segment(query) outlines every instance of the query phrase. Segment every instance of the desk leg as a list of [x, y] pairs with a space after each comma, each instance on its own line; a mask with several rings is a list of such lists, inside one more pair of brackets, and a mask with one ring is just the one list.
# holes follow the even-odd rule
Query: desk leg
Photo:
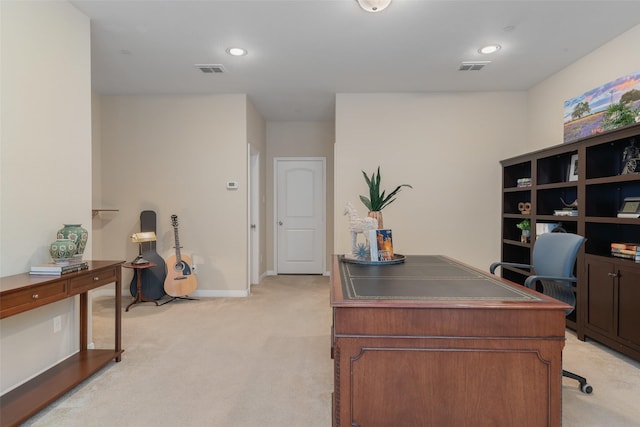
[[88, 292], [84, 292], [80, 294], [79, 306], [80, 338], [79, 336], [80, 341], [79, 346], [80, 351], [87, 351], [88, 345]]

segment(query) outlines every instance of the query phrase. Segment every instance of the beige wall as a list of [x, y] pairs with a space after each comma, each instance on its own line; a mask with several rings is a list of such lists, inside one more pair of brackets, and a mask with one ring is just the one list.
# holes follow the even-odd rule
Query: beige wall
[[326, 198], [327, 218], [326, 225], [327, 229], [326, 238], [327, 251], [325, 271], [329, 271], [330, 256], [333, 252], [333, 191], [334, 187], [333, 174], [334, 161], [333, 156], [334, 130], [334, 122], [267, 122], [267, 171], [266, 175], [267, 183], [266, 223], [267, 251], [268, 255], [267, 266], [267, 271], [271, 272], [275, 271], [274, 249], [274, 157], [326, 157]]
[[[90, 27], [88, 18], [66, 2], [0, 2], [1, 26], [1, 129], [0, 254], [0, 277], [28, 271], [31, 264], [49, 262], [48, 244], [55, 240], [57, 230], [65, 223], [79, 223], [90, 229], [91, 221], [91, 162]], [[0, 323], [0, 393], [4, 393], [38, 372], [69, 356], [78, 349], [76, 328], [77, 314], [73, 299], [46, 306], [38, 310], [3, 319]], [[62, 331], [54, 334], [52, 319], [58, 315], [62, 320]], [[90, 246], [85, 253], [85, 258], [92, 258]]]
[[[92, 209], [115, 209], [114, 206], [104, 205], [102, 194], [102, 154], [101, 121], [100, 96], [92, 93], [91, 101], [92, 127], [92, 138], [91, 142], [92, 150], [92, 167], [91, 171], [92, 195]], [[92, 250], [94, 259], [106, 259], [103, 253], [103, 232], [105, 225], [109, 223], [117, 214], [116, 212], [106, 212], [101, 212], [97, 215], [92, 217], [91, 229], [93, 238], [91, 241]]]
[[[248, 169], [247, 100], [245, 95], [221, 95], [217, 96], [109, 96], [101, 97], [102, 178], [102, 203], [120, 209], [107, 224], [103, 224], [103, 257], [134, 259], [138, 249], [127, 237], [139, 229], [139, 215], [142, 210], [154, 210], [157, 215], [158, 253], [164, 257], [174, 254], [174, 236], [170, 218], [173, 213], [178, 216], [180, 241], [183, 254], [190, 257], [197, 268], [198, 289], [195, 296], [246, 296], [248, 283], [247, 266], [247, 211]], [[226, 188], [226, 181], [238, 181], [239, 188], [231, 191]], [[125, 271], [125, 284], [132, 273]]]
[[603, 84], [636, 71], [640, 71], [640, 24], [630, 30], [532, 88], [528, 94], [528, 119], [527, 123], [528, 145], [526, 151], [530, 151], [563, 143], [563, 117], [564, 101], [580, 95]]
[[499, 225], [501, 202], [501, 171], [499, 160], [523, 151], [525, 146], [526, 106], [526, 92], [504, 93], [378, 94], [338, 94], [336, 108], [335, 181], [335, 253], [344, 253], [350, 250], [347, 218], [342, 215], [344, 204], [351, 201], [363, 217], [366, 211], [358, 196], [369, 194], [361, 170], [371, 173], [381, 166], [382, 188], [391, 191], [398, 184], [411, 184], [414, 189], [403, 189], [395, 202], [383, 211], [385, 227], [393, 229], [394, 249], [400, 254], [442, 254], [451, 256], [479, 268], [487, 269], [491, 262], [499, 259], [500, 232]]
[[490, 262], [499, 258], [500, 169], [499, 160], [530, 151], [563, 143], [563, 107], [564, 101], [616, 78], [640, 70], [640, 24], [525, 93], [471, 93], [363, 95], [338, 94], [336, 108], [336, 130], [335, 181], [341, 183], [335, 187], [335, 253], [344, 253], [349, 249], [346, 219], [340, 217], [344, 203], [351, 200], [363, 216], [366, 212], [363, 205], [358, 202], [358, 195], [367, 191], [359, 169], [372, 171], [380, 163], [386, 188], [403, 183], [414, 184], [414, 190], [403, 189], [397, 201], [384, 211], [386, 226], [394, 230], [394, 242], [399, 253], [442, 253], [453, 256], [477, 267], [486, 269]]

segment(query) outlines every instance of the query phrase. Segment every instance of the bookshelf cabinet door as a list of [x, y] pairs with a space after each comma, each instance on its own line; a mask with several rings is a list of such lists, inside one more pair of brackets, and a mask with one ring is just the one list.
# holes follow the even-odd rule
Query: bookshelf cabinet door
[[637, 308], [640, 301], [640, 266], [632, 265], [627, 266], [628, 263], [621, 263], [618, 267], [618, 319], [619, 319], [617, 335], [624, 343], [632, 347], [640, 353], [640, 310]]
[[603, 334], [609, 335], [613, 333], [614, 319], [614, 280], [612, 276], [614, 270], [614, 266], [612, 262], [608, 262], [595, 260], [589, 260], [587, 264], [587, 287], [586, 285], [587, 297], [586, 322], [589, 327]]

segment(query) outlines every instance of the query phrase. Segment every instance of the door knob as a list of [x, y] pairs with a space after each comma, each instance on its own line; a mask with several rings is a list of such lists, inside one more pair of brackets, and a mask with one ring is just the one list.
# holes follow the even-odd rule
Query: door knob
[[282, 223], [284, 222], [280, 221], [277, 223], [281, 226], [284, 224]]

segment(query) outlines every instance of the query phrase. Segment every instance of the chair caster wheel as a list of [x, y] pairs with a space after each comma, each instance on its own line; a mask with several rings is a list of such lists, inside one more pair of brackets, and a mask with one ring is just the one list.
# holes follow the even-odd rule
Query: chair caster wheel
[[586, 383], [580, 385], [580, 391], [586, 394], [591, 394], [593, 390], [592, 386]]

